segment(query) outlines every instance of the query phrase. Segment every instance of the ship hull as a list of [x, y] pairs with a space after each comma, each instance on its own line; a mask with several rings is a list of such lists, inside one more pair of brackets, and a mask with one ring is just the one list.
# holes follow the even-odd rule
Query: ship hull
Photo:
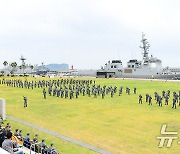
[[138, 74], [132, 73], [133, 74], [125, 73], [119, 73], [111, 71], [112, 72], [108, 71], [97, 71], [96, 77], [99, 78], [135, 78], [150, 79], [158, 79], [173, 80], [180, 80], [180, 74], [152, 74], [154, 75], [150, 74], [146, 73], [147, 74], [141, 74], [143, 73], [140, 74], [136, 73]]
[[136, 78], [151, 79], [158, 79], [173, 80], [180, 80], [180, 74], [174, 74], [176, 75], [171, 74], [157, 75], [134, 75], [122, 74], [122, 76], [118, 76], [118, 77], [125, 78]]

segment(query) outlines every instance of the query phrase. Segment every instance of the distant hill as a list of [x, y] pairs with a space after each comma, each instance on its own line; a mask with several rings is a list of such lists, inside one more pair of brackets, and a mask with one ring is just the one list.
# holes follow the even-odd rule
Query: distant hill
[[50, 64], [46, 65], [46, 68], [54, 70], [67, 69], [69, 69], [69, 65], [64, 63], [60, 64]]

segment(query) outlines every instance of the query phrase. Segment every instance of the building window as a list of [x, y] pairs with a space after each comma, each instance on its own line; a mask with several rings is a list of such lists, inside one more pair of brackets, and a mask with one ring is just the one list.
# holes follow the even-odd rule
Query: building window
[[115, 66], [114, 64], [114, 68], [117, 68], [116, 64]]
[[111, 68], [113, 68], [113, 65], [111, 65]]

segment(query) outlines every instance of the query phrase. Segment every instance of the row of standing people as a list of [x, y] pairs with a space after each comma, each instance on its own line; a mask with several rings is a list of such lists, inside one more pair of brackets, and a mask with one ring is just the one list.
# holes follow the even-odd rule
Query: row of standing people
[[[70, 99], [74, 98], [74, 92], [75, 94], [75, 98], [78, 98], [81, 93], [83, 97], [84, 96], [87, 94], [90, 98], [91, 94], [92, 96], [93, 94], [96, 99], [98, 95], [101, 95], [103, 100], [105, 96], [106, 95], [110, 94], [112, 98], [117, 91], [117, 86], [105, 86], [105, 85], [101, 87], [100, 85], [96, 86], [94, 84], [91, 88], [88, 86], [86, 87], [78, 86], [74, 88], [73, 88], [70, 86], [69, 88], [65, 87], [59, 87], [61, 88], [54, 87], [54, 89], [51, 87], [48, 88], [48, 92], [49, 96], [55, 96], [63, 98], [67, 98], [69, 97]], [[45, 88], [44, 88], [42, 93], [45, 100], [47, 97], [47, 93]], [[121, 96], [123, 91], [123, 87], [121, 86], [119, 89], [119, 96]], [[126, 87], [126, 92], [129, 96], [130, 94], [130, 88]], [[133, 90], [134, 92], [135, 95], [137, 90], [135, 86]]]
[[[162, 94], [163, 95], [161, 95], [156, 92], [154, 92], [154, 100], [157, 102], [155, 103], [162, 107], [162, 101], [164, 98], [165, 102], [165, 105], [168, 105], [169, 104], [170, 94], [171, 93], [169, 89], [166, 93], [163, 89]], [[179, 101], [179, 105], [180, 107], [180, 92], [179, 90], [179, 94], [175, 91], [174, 90], [172, 97], [173, 95], [172, 104], [172, 108], [175, 108], [176, 110], [176, 103], [178, 103]], [[148, 94], [146, 94], [145, 97], [146, 104], [147, 103], [150, 105], [152, 105], [152, 96]], [[143, 98], [141, 94], [139, 96], [139, 104], [142, 104], [143, 100]]]

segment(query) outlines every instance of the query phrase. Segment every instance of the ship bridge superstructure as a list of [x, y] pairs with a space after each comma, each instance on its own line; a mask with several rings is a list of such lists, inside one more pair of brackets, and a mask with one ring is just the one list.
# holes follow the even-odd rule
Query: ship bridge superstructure
[[140, 47], [142, 51], [142, 58], [140, 61], [136, 59], [132, 59], [127, 62], [127, 66], [123, 68], [123, 66], [121, 60], [113, 60], [110, 62], [106, 63], [104, 67], [103, 67], [99, 70], [97, 70], [97, 77], [107, 77], [105, 78], [113, 77], [132, 78], [151, 78], [162, 79], [160, 78], [169, 79], [175, 79], [180, 78], [180, 73], [178, 73], [177, 68], [174, 74], [173, 71], [167, 68], [165, 69], [163, 69], [161, 60], [151, 55], [149, 55], [150, 44], [149, 43], [145, 37], [145, 34], [142, 34], [142, 38], [141, 43], [142, 43]]
[[121, 71], [123, 69], [122, 62], [121, 60], [113, 60], [111, 61], [107, 61], [109, 62], [105, 64], [104, 68], [101, 68], [106, 71], [111, 70], [117, 70]]

